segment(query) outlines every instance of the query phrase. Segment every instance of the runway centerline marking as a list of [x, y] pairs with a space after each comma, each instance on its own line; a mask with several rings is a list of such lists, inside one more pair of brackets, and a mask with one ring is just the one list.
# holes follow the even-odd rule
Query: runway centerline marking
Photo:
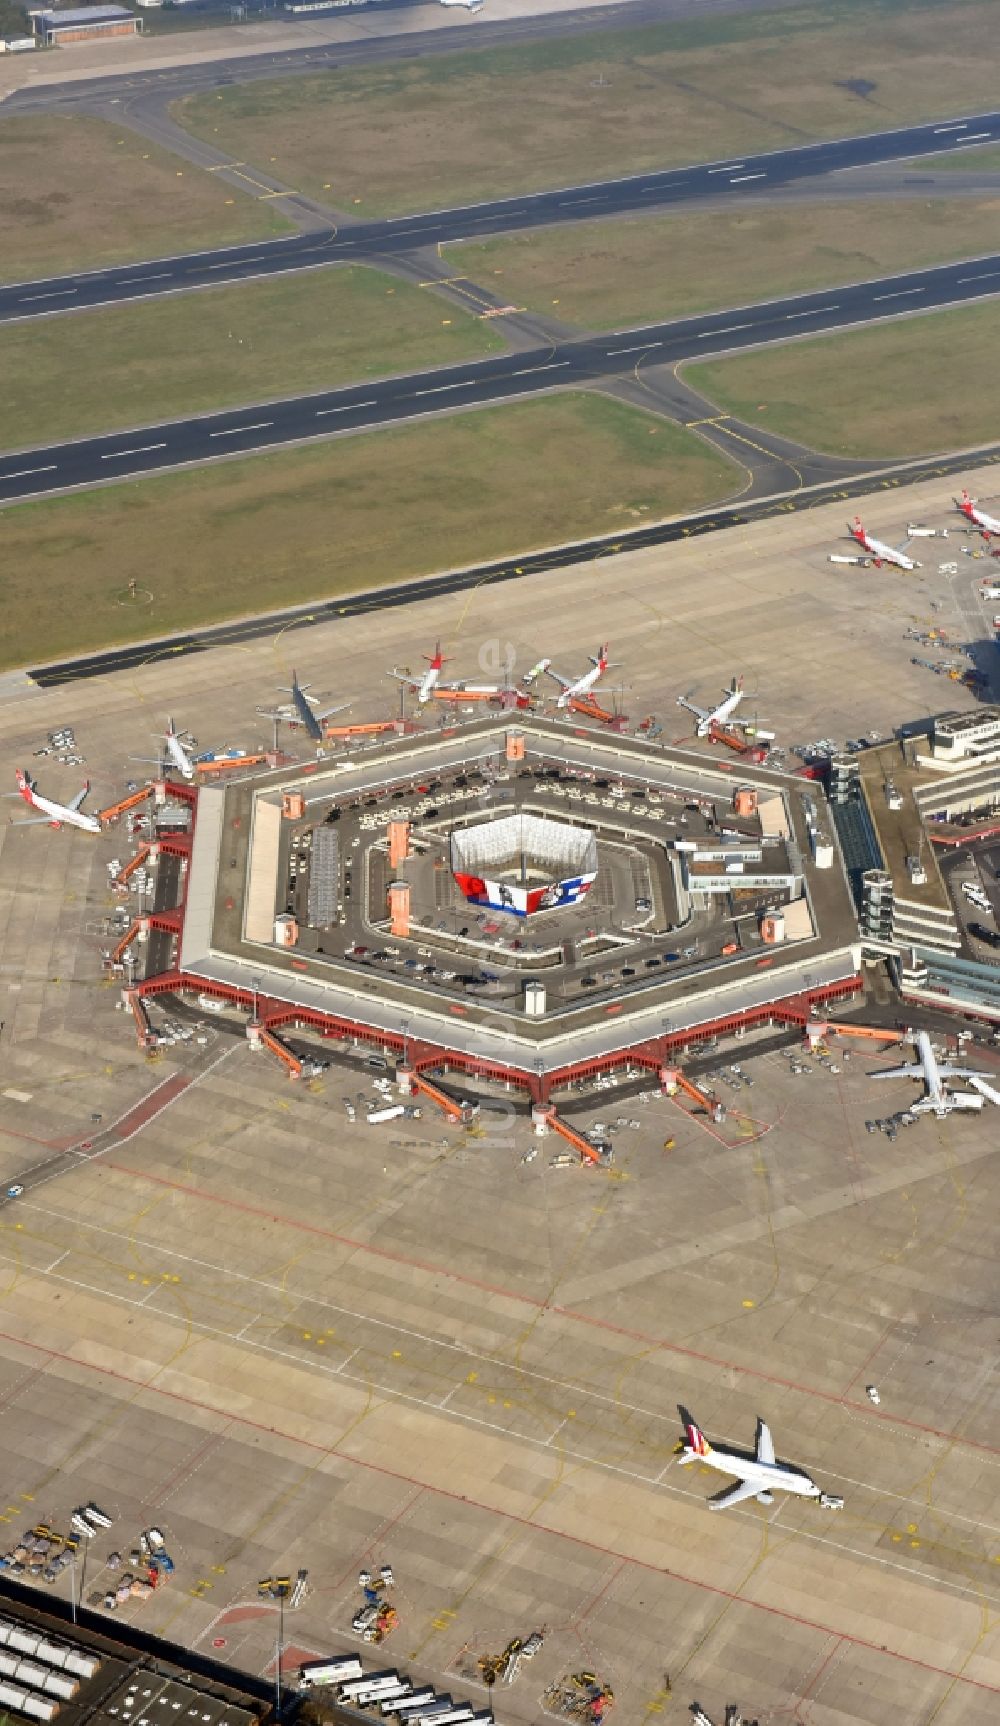
[[606, 350], [606, 357], [612, 357], [624, 354], [630, 354], [647, 350], [664, 345], [663, 341], [653, 341], [646, 343], [642, 343], [632, 347], [610, 350]]
[[322, 417], [334, 414], [358, 410], [378, 405], [375, 399], [367, 401], [349, 404], [317, 411], [315, 417]]
[[146, 282], [171, 278], [173, 272], [168, 271], [150, 275], [131, 278], [120, 278], [108, 283], [111, 287], [123, 285], [134, 285]]
[[148, 445], [102, 454], [100, 459], [104, 461], [116, 459], [125, 459], [131, 456], [162, 449], [167, 447], [166, 440]]
[[208, 435], [213, 438], [235, 435], [260, 429], [266, 429], [274, 424], [274, 422], [257, 422], [251, 425], [245, 425], [213, 432]]
[[41, 301], [76, 294], [79, 290], [75, 287], [71, 287], [22, 297], [17, 303], [28, 303], [34, 301]]
[[715, 330], [703, 332], [698, 336], [698, 340], [711, 339], [717, 336], [723, 335], [751, 328], [752, 324], [748, 322], [733, 326], [727, 326], [723, 328]]
[[237, 268], [244, 264], [270, 260], [271, 254], [260, 254], [248, 258], [236, 260], [228, 259], [205, 267], [211, 270], [216, 270], [228, 268]]
[[48, 464], [46, 465], [0, 475], [0, 482], [47, 472], [57, 471], [57, 464]]
[[907, 297], [922, 294], [925, 290], [921, 287], [915, 287], [904, 290], [901, 290], [877, 296], [873, 296], [873, 303], [877, 303], [902, 297]]

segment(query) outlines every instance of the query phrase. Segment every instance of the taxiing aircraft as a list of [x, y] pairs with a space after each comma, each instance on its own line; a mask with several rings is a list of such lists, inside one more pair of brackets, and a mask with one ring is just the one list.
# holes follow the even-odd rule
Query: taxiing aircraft
[[971, 498], [967, 491], [963, 490], [961, 502], [956, 501], [957, 506], [966, 518], [983, 533], [984, 537], [1000, 536], [1000, 519], [978, 508], [978, 500]]
[[573, 700], [585, 697], [592, 691], [609, 668], [608, 644], [599, 647], [597, 656], [590, 655], [592, 669], [575, 680], [569, 680], [553, 669], [550, 661], [541, 661], [535, 671], [543, 670], [561, 686], [561, 693], [555, 699], [556, 707], [567, 708]]
[[290, 722], [302, 726], [313, 740], [322, 743], [323, 737], [322, 725], [324, 721], [339, 712], [345, 711], [348, 704], [343, 704], [321, 711], [313, 711], [317, 706], [317, 698], [307, 695], [308, 685], [299, 685], [296, 670], [292, 669], [292, 686], [279, 686], [283, 692], [288, 693], [292, 696], [293, 709], [290, 715]]
[[906, 571], [912, 571], [921, 567], [918, 562], [906, 555], [905, 548], [894, 547], [871, 536], [865, 529], [859, 516], [855, 518], [850, 527], [851, 536], [875, 562], [876, 568], [888, 563]]
[[39, 815], [11, 821], [16, 825], [47, 824], [57, 829], [65, 825], [71, 825], [91, 833], [100, 834], [102, 830], [100, 818], [82, 812], [81, 806], [91, 786], [88, 781], [77, 795], [66, 805], [45, 797], [38, 792], [36, 783], [24, 770], [16, 770], [18, 793], [11, 793], [7, 795], [20, 795], [28, 804], [41, 811]]
[[721, 1510], [751, 1498], [765, 1505], [773, 1503], [773, 1492], [777, 1490], [811, 1498], [821, 1498], [821, 1489], [804, 1471], [792, 1465], [777, 1462], [770, 1430], [763, 1420], [758, 1419], [755, 1452], [752, 1458], [711, 1446], [702, 1431], [689, 1417], [685, 1417], [687, 1441], [683, 1444], [680, 1465], [701, 1462], [723, 1473], [736, 1476], [738, 1483], [707, 1502], [710, 1510]]
[[446, 7], [458, 7], [466, 10], [472, 13], [476, 13], [482, 10], [485, 0], [440, 0], [440, 4]]
[[[982, 1109], [985, 1095], [996, 1101], [997, 1094], [988, 1083], [989, 1074], [938, 1062], [927, 1031], [918, 1030], [914, 1039], [920, 1061], [872, 1074], [875, 1079], [906, 1078], [923, 1080], [926, 1094], [908, 1106], [913, 1113], [931, 1112], [940, 1117], [957, 1110], [973, 1111]], [[944, 1079], [963, 1079], [973, 1087], [973, 1093], [951, 1091], [944, 1084]]]

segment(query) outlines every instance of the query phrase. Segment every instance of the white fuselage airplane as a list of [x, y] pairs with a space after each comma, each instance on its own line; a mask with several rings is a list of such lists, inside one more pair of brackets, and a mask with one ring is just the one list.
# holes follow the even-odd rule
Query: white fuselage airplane
[[879, 540], [867, 533], [859, 517], [855, 517], [854, 521], [850, 526], [850, 531], [853, 538], [873, 559], [877, 568], [883, 564], [890, 564], [906, 571], [912, 571], [921, 567], [916, 561], [908, 556], [903, 549], [897, 548]]
[[963, 490], [961, 502], [956, 505], [966, 518], [983, 533], [984, 537], [1000, 536], [1000, 519], [989, 514], [979, 508], [977, 500], [970, 497], [967, 491]]
[[440, 4], [446, 7], [456, 7], [467, 10], [471, 13], [479, 12], [483, 7], [485, 0], [440, 0]]
[[[932, 1112], [940, 1117], [957, 1110], [982, 1110], [984, 1096], [994, 1096], [988, 1082], [989, 1074], [948, 1064], [938, 1064], [928, 1032], [919, 1029], [915, 1041], [920, 1061], [872, 1074], [875, 1079], [902, 1078], [923, 1079], [926, 1094], [908, 1106], [913, 1113]], [[948, 1091], [943, 1081], [947, 1078], [964, 1080], [973, 1086], [975, 1094]]]
[[696, 717], [696, 734], [699, 738], [709, 736], [714, 726], [738, 728], [764, 741], [774, 740], [774, 733], [760, 728], [752, 720], [735, 717], [736, 710], [744, 697], [743, 680], [734, 678], [728, 690], [724, 692], [724, 699], [712, 710], [702, 709], [685, 696], [678, 697], [676, 703]]
[[419, 705], [426, 704], [433, 696], [438, 687], [453, 689], [460, 687], [455, 684], [441, 685], [441, 672], [445, 662], [440, 642], [438, 642], [433, 656], [428, 659], [428, 670], [419, 678], [407, 672], [401, 672], [394, 669], [391, 675], [414, 691]]
[[160, 739], [164, 744], [168, 758], [185, 780], [193, 780], [195, 776], [195, 768], [193, 760], [188, 751], [194, 741], [187, 732], [177, 732], [172, 718], [168, 718], [167, 729]]
[[711, 1446], [698, 1426], [688, 1419], [686, 1427], [687, 1437], [680, 1459], [681, 1465], [699, 1462], [737, 1478], [737, 1484], [707, 1502], [710, 1510], [720, 1510], [752, 1498], [765, 1505], [772, 1503], [774, 1490], [811, 1498], [820, 1498], [821, 1490], [803, 1470], [776, 1461], [772, 1436], [766, 1423], [758, 1419], [755, 1452], [752, 1458]]
[[539, 662], [539, 666], [561, 686], [561, 692], [556, 699], [556, 707], [567, 708], [573, 700], [583, 698], [590, 694], [609, 667], [608, 646], [602, 645], [596, 656], [591, 655], [592, 669], [575, 680], [569, 680], [553, 669], [550, 662], [545, 661]]
[[24, 818], [21, 822], [12, 820], [14, 825], [48, 824], [57, 829], [65, 825], [71, 825], [89, 833], [100, 834], [102, 830], [101, 823], [98, 817], [82, 813], [81, 806], [90, 788], [89, 781], [67, 806], [39, 794], [36, 784], [24, 770], [17, 770], [16, 776], [19, 795], [30, 805], [41, 812], [38, 816]]

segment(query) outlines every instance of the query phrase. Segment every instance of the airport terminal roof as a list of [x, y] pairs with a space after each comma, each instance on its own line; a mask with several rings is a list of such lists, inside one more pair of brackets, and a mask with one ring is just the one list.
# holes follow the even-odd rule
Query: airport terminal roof
[[[554, 1006], [538, 1019], [490, 998], [465, 997], [460, 1004], [411, 975], [363, 972], [356, 966], [281, 949], [258, 933], [253, 941], [243, 913], [251, 908], [256, 932], [263, 929], [254, 840], [262, 811], [270, 834], [271, 812], [290, 787], [304, 796], [313, 820], [323, 819], [331, 803], [428, 775], [462, 771], [502, 754], [508, 724], [495, 718], [472, 722], [446, 734], [421, 734], [322, 767], [201, 789], [179, 963], [181, 973], [235, 990], [258, 990], [276, 1002], [294, 1002], [307, 1011], [397, 1034], [404, 1020], [412, 1037], [523, 1068], [554, 1070], [768, 1003], [834, 985], [856, 975], [858, 932], [839, 852], [830, 869], [813, 866], [808, 827], [809, 789], [800, 780], [759, 769], [734, 768], [718, 757], [581, 731], [547, 719], [519, 723], [531, 758], [677, 791], [729, 809], [735, 785], [758, 780], [766, 796], [781, 804], [790, 832], [789, 843], [809, 899], [816, 936], [767, 949], [708, 954], [699, 963], [637, 975], [632, 981]], [[631, 819], [627, 808], [606, 815], [628, 834]]]

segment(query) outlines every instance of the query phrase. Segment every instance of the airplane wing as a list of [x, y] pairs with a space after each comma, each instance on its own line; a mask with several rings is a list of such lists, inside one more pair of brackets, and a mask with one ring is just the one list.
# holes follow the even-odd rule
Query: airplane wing
[[756, 1451], [757, 1461], [769, 1465], [775, 1465], [775, 1454], [772, 1436], [769, 1428], [763, 1420], [758, 1420], [757, 1428]]
[[868, 1075], [873, 1079], [900, 1078], [912, 1078], [917, 1079], [925, 1077], [922, 1063], [907, 1064], [891, 1069], [887, 1069]]
[[329, 708], [314, 715], [320, 723], [336, 714], [347, 710], [350, 704], [342, 704]]
[[1000, 1092], [992, 1085], [982, 1075], [970, 1072], [965, 1075], [969, 1083], [977, 1093], [987, 1098], [996, 1104], [1000, 1104]]
[[40, 815], [33, 817], [27, 817], [20, 819], [10, 818], [10, 824], [15, 825], [34, 825], [38, 824], [59, 825], [59, 823], [53, 821], [53, 818], [47, 815]]
[[545, 666], [546, 674], [552, 678], [564, 689], [570, 687], [571, 681], [555, 670], [550, 666]]
[[707, 721], [711, 716], [709, 710], [702, 709], [685, 697], [677, 697], [677, 704], [681, 706], [697, 717], [699, 721]]
[[389, 674], [399, 681], [413, 688], [418, 688], [422, 682], [422, 678], [416, 677], [411, 674], [405, 673], [401, 673], [394, 669]]
[[75, 811], [79, 810], [90, 789], [89, 784], [85, 784], [84, 786], [69, 803], [68, 807], [71, 811]]
[[719, 1510], [728, 1508], [740, 1502], [756, 1497], [761, 1488], [759, 1484], [751, 1481], [741, 1481], [718, 1496], [707, 1501], [711, 1510]]

